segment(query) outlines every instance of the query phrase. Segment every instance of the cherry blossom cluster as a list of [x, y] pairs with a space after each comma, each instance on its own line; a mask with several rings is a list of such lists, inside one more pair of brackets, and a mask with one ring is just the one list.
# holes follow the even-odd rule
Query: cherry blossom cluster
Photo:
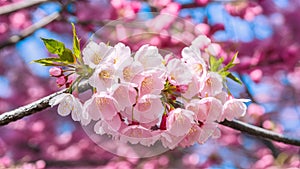
[[67, 93], [62, 94], [52, 99], [50, 103], [53, 106], [59, 104], [58, 109], [58, 113], [63, 116], [71, 114], [74, 121], [79, 121], [84, 125], [94, 124], [94, 133], [101, 135], [105, 134], [109, 135], [114, 139], [133, 144], [140, 144], [146, 146], [150, 146], [160, 141], [164, 147], [172, 149], [178, 146], [186, 147], [198, 143], [203, 144], [209, 137], [217, 138], [221, 135], [217, 124], [225, 119], [230, 120], [244, 115], [246, 111], [246, 105], [247, 99], [235, 99], [225, 90], [224, 83], [226, 79], [224, 77], [212, 62], [211, 56], [214, 52], [214, 47], [217, 44], [211, 43], [210, 39], [203, 35], [201, 35], [194, 40], [191, 45], [183, 49], [180, 58], [170, 54], [163, 57], [159, 52], [158, 48], [154, 46], [146, 45], [141, 46], [135, 53], [127, 46], [120, 42], [114, 46], [110, 46], [104, 43], [97, 43], [91, 40], [82, 51], [84, 65], [93, 72], [87, 77], [89, 85], [93, 87], [93, 93], [91, 97], [83, 103], [83, 101], [71, 94]]

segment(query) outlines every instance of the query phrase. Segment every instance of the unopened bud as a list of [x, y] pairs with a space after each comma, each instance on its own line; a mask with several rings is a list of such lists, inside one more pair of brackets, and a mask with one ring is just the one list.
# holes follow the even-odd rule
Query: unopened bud
[[63, 70], [61, 68], [57, 67], [52, 67], [51, 69], [50, 67], [49, 74], [50, 72], [50, 76], [56, 77], [60, 77], [62, 74]]
[[56, 81], [57, 85], [60, 87], [66, 84], [67, 80], [67, 77], [65, 76], [61, 76], [57, 78]]
[[176, 90], [181, 93], [185, 93], [188, 89], [188, 85], [178, 85], [180, 86], [176, 86]]

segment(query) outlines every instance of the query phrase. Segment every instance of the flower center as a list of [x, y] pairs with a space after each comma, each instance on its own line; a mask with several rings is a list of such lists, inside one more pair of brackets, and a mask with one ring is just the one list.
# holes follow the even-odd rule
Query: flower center
[[95, 54], [93, 58], [93, 63], [97, 65], [98, 64], [102, 61], [102, 58], [97, 54]]
[[113, 59], [113, 64], [116, 64], [118, 62], [118, 58], [116, 57], [117, 58]]
[[151, 104], [150, 100], [148, 99], [147, 98], [146, 102], [138, 104], [138, 110], [141, 111], [145, 111], [150, 108]]
[[142, 88], [141, 89], [145, 92], [150, 92], [152, 89], [153, 83], [153, 79], [151, 77], [147, 77], [142, 81], [141, 86]]
[[194, 68], [195, 71], [201, 73], [203, 70], [203, 66], [200, 64], [196, 64]]
[[212, 82], [210, 78], [206, 81], [206, 84], [209, 86], [213, 85], [212, 84]]
[[99, 78], [105, 80], [112, 78], [111, 77], [110, 72], [106, 70], [104, 70], [99, 73]]
[[96, 101], [97, 104], [100, 105], [108, 104], [108, 99], [106, 98], [98, 98]]
[[125, 67], [127, 68], [124, 68], [123, 72], [123, 76], [124, 80], [129, 81], [131, 78], [131, 71], [130, 67]]

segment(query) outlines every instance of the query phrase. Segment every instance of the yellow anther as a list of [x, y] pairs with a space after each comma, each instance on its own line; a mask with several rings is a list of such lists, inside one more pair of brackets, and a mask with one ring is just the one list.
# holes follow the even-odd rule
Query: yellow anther
[[118, 58], [117, 57], [113, 60], [113, 64], [116, 64], [118, 62]]
[[106, 98], [97, 98], [96, 101], [97, 105], [101, 105], [99, 106], [106, 104], [108, 104], [108, 99]]
[[100, 55], [96, 54], [94, 54], [93, 59], [93, 63], [97, 65], [98, 64], [102, 61], [102, 57], [101, 59]]
[[153, 84], [153, 81], [151, 77], [146, 77], [142, 82], [141, 86], [142, 84], [142, 88], [152, 89], [151, 88]]
[[210, 78], [206, 81], [206, 84], [210, 86], [212, 85], [212, 82]]
[[112, 78], [111, 77], [110, 72], [106, 70], [104, 70], [99, 73], [99, 78], [104, 80]]
[[203, 66], [201, 64], [197, 64], [196, 71], [199, 72], [197, 71], [202, 72], [203, 70]]
[[129, 81], [131, 78], [131, 71], [130, 67], [125, 67], [127, 68], [124, 68], [123, 72], [123, 76], [126, 81]]
[[144, 111], [148, 109], [151, 105], [151, 103], [150, 99], [147, 99], [146, 102], [140, 103], [138, 107], [139, 111]]

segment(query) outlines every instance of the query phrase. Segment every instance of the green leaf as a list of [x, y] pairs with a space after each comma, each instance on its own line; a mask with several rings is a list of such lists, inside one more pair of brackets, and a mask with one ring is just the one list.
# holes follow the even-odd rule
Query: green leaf
[[57, 63], [61, 62], [60, 58], [45, 58], [41, 59], [35, 60], [32, 62], [38, 63], [44, 66], [56, 66], [57, 64]]
[[226, 79], [226, 77], [231, 73], [228, 71], [222, 71], [218, 73], [223, 77], [221, 78]]
[[60, 59], [62, 62], [71, 64], [74, 63], [75, 59], [71, 50], [67, 48], [65, 48], [65, 49], [61, 55], [59, 55]]
[[61, 42], [53, 39], [40, 38], [42, 39], [44, 43], [46, 48], [47, 48], [49, 52], [53, 54], [62, 55], [65, 49], [65, 45]]
[[75, 27], [73, 23], [72, 22], [73, 37], [73, 51], [76, 58], [80, 59], [81, 52], [80, 49], [80, 41], [77, 36]]
[[231, 60], [221, 71], [226, 71], [235, 66], [237, 64], [234, 64], [235, 59], [236, 60], [238, 53], [237, 51]]
[[209, 60], [210, 64], [210, 68], [212, 70], [210, 71], [217, 72], [219, 68], [223, 62], [225, 60], [221, 57], [220, 59], [215, 58], [214, 56], [210, 56]]
[[229, 73], [227, 77], [240, 84], [241, 86], [242, 84], [242, 83], [240, 79], [236, 77], [231, 73]]
[[237, 51], [235, 54], [229, 63], [230, 64], [234, 64], [232, 63], [236, 60], [238, 53]]

